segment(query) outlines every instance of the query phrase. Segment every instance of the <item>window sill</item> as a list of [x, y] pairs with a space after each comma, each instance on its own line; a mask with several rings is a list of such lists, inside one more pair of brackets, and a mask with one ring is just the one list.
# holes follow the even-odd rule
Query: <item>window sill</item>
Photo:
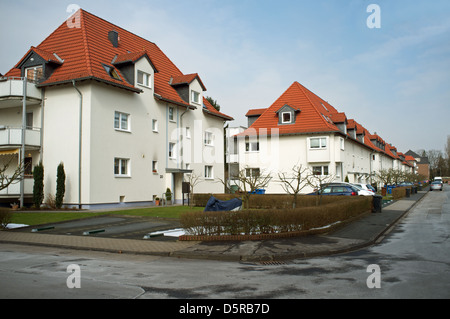
[[131, 130], [127, 130], [115, 128], [115, 131], [127, 133], [131, 133], [130, 134], [132, 133]]
[[131, 178], [131, 176], [127, 175], [114, 175], [115, 178]]

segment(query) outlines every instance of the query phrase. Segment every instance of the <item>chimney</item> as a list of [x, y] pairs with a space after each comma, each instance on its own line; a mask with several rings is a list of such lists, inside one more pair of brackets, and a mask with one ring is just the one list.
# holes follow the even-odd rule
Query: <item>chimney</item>
[[117, 31], [109, 31], [108, 36], [109, 41], [112, 43], [113, 47], [117, 48], [119, 44], [119, 35]]

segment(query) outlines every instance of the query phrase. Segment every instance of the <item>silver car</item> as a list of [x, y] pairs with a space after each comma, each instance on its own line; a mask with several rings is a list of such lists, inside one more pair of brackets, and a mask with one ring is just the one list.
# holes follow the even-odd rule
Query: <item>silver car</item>
[[430, 189], [431, 191], [435, 190], [439, 190], [442, 191], [443, 189], [443, 183], [439, 181], [434, 181], [431, 183], [431, 187]]

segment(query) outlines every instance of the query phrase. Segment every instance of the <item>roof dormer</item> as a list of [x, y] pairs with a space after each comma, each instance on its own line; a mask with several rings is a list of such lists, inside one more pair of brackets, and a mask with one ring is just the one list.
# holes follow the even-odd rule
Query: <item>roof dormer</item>
[[280, 108], [276, 113], [278, 117], [278, 125], [285, 125], [294, 124], [296, 121], [297, 114], [301, 112], [300, 108], [293, 107], [287, 104], [286, 104]]
[[32, 46], [24, 57], [16, 66], [16, 68], [21, 69], [21, 77], [27, 77], [31, 81], [38, 83], [42, 82], [49, 78], [56, 68], [63, 64], [65, 62], [55, 53], [50, 53], [40, 49], [33, 47]]
[[187, 103], [193, 105], [198, 106], [203, 104], [203, 93], [206, 89], [198, 74], [194, 73], [195, 74], [182, 75], [171, 77], [169, 84], [175, 89], [180, 97]]

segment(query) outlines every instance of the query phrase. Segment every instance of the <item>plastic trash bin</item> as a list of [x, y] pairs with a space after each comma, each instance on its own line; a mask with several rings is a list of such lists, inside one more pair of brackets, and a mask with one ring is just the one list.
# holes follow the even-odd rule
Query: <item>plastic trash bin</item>
[[411, 188], [406, 188], [406, 197], [409, 198], [411, 194]]
[[382, 199], [383, 197], [379, 195], [374, 195], [373, 198], [372, 213], [381, 213], [382, 211]]

